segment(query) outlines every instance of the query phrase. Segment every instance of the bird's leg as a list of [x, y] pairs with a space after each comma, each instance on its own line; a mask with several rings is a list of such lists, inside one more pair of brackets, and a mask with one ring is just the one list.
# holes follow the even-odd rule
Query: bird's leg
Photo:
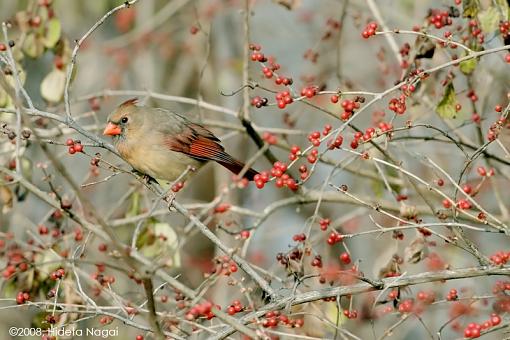
[[149, 175], [142, 173], [135, 169], [131, 169], [133, 170], [131, 172], [139, 176], [141, 176], [144, 181], [148, 184], [153, 184], [151, 183], [159, 184], [158, 181]]

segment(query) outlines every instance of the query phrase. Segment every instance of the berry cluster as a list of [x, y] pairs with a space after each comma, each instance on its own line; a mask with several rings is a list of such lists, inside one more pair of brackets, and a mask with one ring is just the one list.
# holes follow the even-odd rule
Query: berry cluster
[[312, 267], [322, 268], [323, 264], [322, 261], [322, 257], [319, 255], [317, 255], [312, 259], [311, 264]]
[[278, 311], [268, 311], [262, 320], [262, 326], [265, 328], [272, 328], [276, 327], [281, 324], [294, 328], [294, 327], [299, 328], [304, 325], [304, 319], [299, 319], [293, 320], [289, 319], [286, 315], [281, 313]]
[[339, 117], [344, 121], [348, 120], [352, 115], [353, 115], [354, 111], [360, 107], [359, 101], [355, 100], [349, 100], [347, 99], [342, 101], [341, 105], [344, 110]]
[[79, 140], [68, 139], [66, 140], [66, 144], [69, 148], [68, 149], [68, 153], [72, 155], [78, 152], [83, 152], [83, 146]]
[[313, 164], [317, 161], [318, 157], [318, 149], [314, 149], [316, 148], [312, 149], [310, 153], [307, 157], [307, 161], [311, 164]]
[[298, 188], [296, 181], [287, 174], [284, 172], [287, 170], [287, 166], [284, 162], [278, 161], [274, 163], [273, 167], [270, 171], [271, 175], [275, 177], [276, 178], [275, 182], [275, 186], [279, 188], [286, 186], [292, 191], [296, 191]]
[[329, 245], [333, 245], [339, 242], [342, 242], [343, 238], [343, 235], [340, 234], [334, 231], [330, 233], [328, 237], [327, 242]]
[[484, 43], [484, 36], [478, 22], [474, 19], [469, 21], [469, 29], [470, 33], [473, 38], [477, 38], [479, 43], [482, 44]]
[[358, 316], [358, 312], [355, 310], [343, 310], [343, 315], [349, 319], [356, 319]]
[[264, 97], [256, 96], [251, 99], [251, 105], [257, 108], [259, 108], [268, 104], [268, 99]]
[[493, 141], [497, 139], [501, 130], [506, 123], [506, 118], [502, 116], [498, 118], [498, 120], [490, 125], [489, 130], [487, 134], [487, 138], [489, 141]]
[[275, 96], [275, 98], [277, 102], [277, 106], [281, 109], [285, 109], [287, 105], [292, 103], [293, 101], [293, 99], [289, 91], [288, 90], [284, 90], [286, 91], [278, 92]]
[[504, 39], [508, 38], [510, 35], [510, 21], [506, 20], [507, 21], [501, 21], [499, 25], [499, 29], [501, 34]]
[[391, 111], [393, 111], [398, 114], [404, 114], [406, 110], [406, 98], [405, 94], [403, 94], [398, 98], [394, 98], [390, 99], [388, 107]]
[[449, 12], [445, 10], [435, 9], [431, 9], [429, 17], [428, 16], [428, 21], [430, 25], [434, 25], [435, 28], [440, 29], [446, 26], [452, 25], [453, 21], [451, 17]]
[[16, 303], [19, 304], [23, 304], [27, 301], [30, 301], [30, 296], [28, 292], [18, 292], [16, 296]]
[[304, 242], [306, 239], [307, 238], [305, 234], [303, 233], [299, 233], [301, 234], [296, 234], [292, 236], [293, 241], [298, 242]]
[[507, 263], [510, 259], [510, 252], [499, 251], [489, 257], [490, 261], [495, 265], [503, 265]]
[[456, 289], [450, 289], [446, 297], [446, 300], [450, 301], [454, 301], [458, 299], [458, 293]]
[[305, 180], [309, 177], [309, 173], [306, 165], [301, 165], [299, 168], [300, 176], [301, 180]]
[[367, 39], [370, 37], [375, 35], [377, 30], [378, 26], [376, 22], [371, 22], [367, 24], [361, 35], [362, 35], [363, 38]]
[[326, 231], [329, 226], [331, 222], [332, 221], [328, 218], [324, 218], [319, 221], [320, 228], [322, 231]]
[[501, 318], [498, 314], [492, 313], [489, 320], [486, 321], [480, 324], [479, 323], [475, 323], [473, 322], [468, 324], [464, 331], [464, 337], [467, 338], [476, 338], [480, 337], [482, 331], [498, 325], [501, 323]]
[[237, 313], [244, 311], [245, 309], [239, 300], [234, 300], [231, 305], [227, 307], [227, 313], [230, 315], [234, 315]]
[[262, 189], [269, 180], [270, 178], [269, 172], [264, 171], [257, 174], [254, 176], [254, 180], [255, 184], [258, 189]]
[[50, 274], [50, 278], [55, 281], [60, 279], [64, 277], [65, 275], [65, 270], [62, 268], [60, 268]]
[[288, 158], [289, 158], [289, 160], [293, 161], [297, 159], [301, 152], [301, 150], [299, 146], [295, 145], [294, 144], [291, 148]]
[[206, 302], [193, 306], [186, 314], [185, 316], [187, 320], [191, 321], [196, 319], [200, 317], [204, 317], [208, 320], [212, 319], [214, 317], [214, 313], [212, 311], [213, 304], [211, 302], [207, 301]]
[[171, 188], [172, 192], [176, 193], [183, 189], [184, 185], [184, 182], [180, 181], [175, 183], [171, 186]]
[[267, 143], [270, 145], [273, 145], [277, 143], [278, 142], [278, 138], [273, 134], [269, 132], [264, 132], [262, 136], [262, 139]]
[[306, 98], [311, 98], [318, 94], [319, 90], [320, 89], [316, 86], [311, 85], [313, 86], [308, 86], [304, 87], [301, 91], [301, 96], [308, 97]]
[[398, 307], [398, 311], [403, 314], [412, 312], [414, 308], [414, 301], [411, 299], [406, 299], [401, 302]]

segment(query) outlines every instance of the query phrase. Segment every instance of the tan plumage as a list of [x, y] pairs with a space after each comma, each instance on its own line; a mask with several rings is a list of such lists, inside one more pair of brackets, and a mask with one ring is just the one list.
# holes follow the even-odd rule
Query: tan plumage
[[[237, 174], [245, 165], [241, 162], [236, 160], [224, 151], [218, 138], [203, 126], [192, 122], [180, 115], [167, 110], [157, 108], [141, 107], [136, 105], [136, 100], [132, 99], [123, 103], [110, 114], [104, 133], [113, 137], [113, 142], [120, 155], [136, 170], [153, 178], [169, 181], [174, 181], [190, 166], [198, 169], [207, 161], [212, 160], [217, 162]], [[244, 176], [251, 180], [257, 172], [250, 168]]]

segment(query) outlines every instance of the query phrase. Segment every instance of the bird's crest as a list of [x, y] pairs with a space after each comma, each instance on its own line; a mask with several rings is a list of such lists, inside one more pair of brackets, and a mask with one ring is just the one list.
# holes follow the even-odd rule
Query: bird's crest
[[131, 106], [135, 106], [138, 102], [138, 98], [136, 97], [134, 98], [132, 98], [125, 101], [119, 105], [119, 108], [125, 108]]

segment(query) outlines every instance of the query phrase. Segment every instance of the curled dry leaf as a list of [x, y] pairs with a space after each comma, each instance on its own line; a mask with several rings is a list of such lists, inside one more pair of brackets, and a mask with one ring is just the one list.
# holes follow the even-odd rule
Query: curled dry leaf
[[13, 195], [11, 190], [6, 186], [0, 186], [0, 199], [2, 206], [2, 211], [4, 214], [9, 212], [12, 209], [13, 205]]
[[42, 97], [47, 101], [51, 103], [58, 103], [62, 99], [64, 92], [66, 76], [65, 72], [56, 68], [54, 68], [44, 79], [41, 84], [40, 89]]

